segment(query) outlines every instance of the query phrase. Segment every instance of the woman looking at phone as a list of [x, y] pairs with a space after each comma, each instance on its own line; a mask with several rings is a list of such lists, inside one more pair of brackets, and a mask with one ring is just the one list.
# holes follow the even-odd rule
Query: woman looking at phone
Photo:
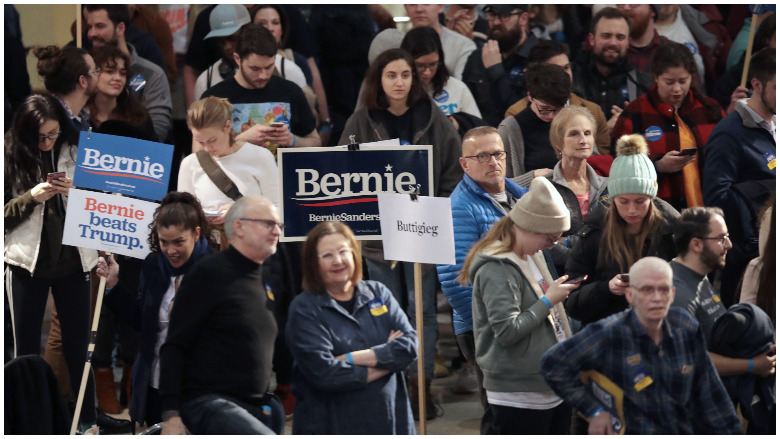
[[[97, 262], [97, 251], [63, 244], [64, 225], [68, 193], [72, 185], [78, 139], [78, 133], [58, 100], [48, 94], [34, 94], [25, 99], [14, 116], [13, 125], [5, 137], [4, 221], [5, 237], [4, 253], [6, 288], [14, 328], [15, 356], [40, 354], [41, 328], [50, 289], [59, 315], [62, 334], [62, 346], [72, 389], [79, 389], [89, 337], [90, 307], [90, 272]], [[79, 420], [82, 432], [94, 424], [96, 419], [94, 377], [90, 375]]]
[[587, 218], [566, 264], [566, 272], [574, 278], [586, 274], [590, 277], [571, 293], [566, 303], [566, 309], [571, 317], [579, 320], [585, 325], [623, 310], [629, 307], [624, 295], [629, 283], [621, 278], [636, 261], [646, 256], [657, 256], [668, 261], [677, 255], [672, 240], [673, 225], [680, 214], [667, 203], [657, 198], [656, 173], [647, 155], [647, 144], [641, 135], [622, 136], [617, 144], [618, 155], [611, 167], [608, 189], [611, 199], [607, 208], [592, 212]]

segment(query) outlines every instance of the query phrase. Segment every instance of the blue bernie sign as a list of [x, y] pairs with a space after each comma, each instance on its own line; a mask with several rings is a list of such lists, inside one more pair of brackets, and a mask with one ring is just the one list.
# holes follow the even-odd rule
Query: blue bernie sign
[[281, 197], [280, 215], [285, 225], [282, 241], [303, 241], [308, 232], [321, 221], [341, 221], [350, 226], [357, 238], [362, 240], [381, 239], [377, 193], [410, 193], [416, 190], [419, 184], [420, 195], [433, 196], [433, 187], [431, 146], [361, 146], [361, 150], [349, 151], [346, 147], [286, 149], [279, 149], [278, 165], [280, 178]]
[[174, 146], [165, 144], [118, 136], [94, 133], [80, 132], [73, 185], [77, 187], [119, 193], [149, 200], [160, 200], [167, 192]]

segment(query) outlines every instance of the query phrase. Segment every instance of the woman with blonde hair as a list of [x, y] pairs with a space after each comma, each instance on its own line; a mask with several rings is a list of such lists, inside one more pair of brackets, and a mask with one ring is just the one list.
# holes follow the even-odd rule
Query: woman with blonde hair
[[561, 197], [546, 178], [538, 177], [532, 181], [529, 192], [519, 199], [508, 215], [497, 222], [470, 251], [464, 263], [459, 280], [473, 285], [473, 314], [476, 360], [484, 375], [483, 385], [486, 391], [488, 403], [481, 423], [481, 434], [568, 434], [571, 415], [571, 408], [548, 387], [539, 371], [542, 355], [553, 345], [571, 336], [569, 322], [562, 303], [578, 283], [566, 283], [567, 275], [554, 280], [545, 250], [553, 246], [570, 226], [569, 213]]
[[572, 276], [588, 275], [589, 277], [579, 288], [572, 292], [566, 303], [566, 309], [570, 316], [587, 324], [626, 309], [628, 305], [624, 295], [629, 283], [626, 274], [633, 263], [645, 256], [656, 256], [668, 261], [677, 256], [672, 239], [673, 225], [680, 214], [667, 203], [657, 198], [658, 184], [655, 170], [648, 156], [647, 144], [641, 135], [628, 135], [620, 138], [617, 144], [617, 156], [612, 165], [608, 186], [611, 201], [607, 210], [589, 215], [566, 264], [566, 273]]
[[267, 198], [278, 207], [278, 172], [274, 157], [270, 151], [263, 147], [236, 140], [236, 134], [231, 125], [233, 106], [224, 98], [208, 97], [195, 102], [190, 107], [187, 113], [187, 122], [195, 142], [202, 146], [203, 150], [188, 156], [182, 161], [178, 179], [178, 190], [191, 193], [198, 198], [209, 219], [210, 224], [221, 230], [226, 213], [234, 201], [243, 196], [255, 196]]

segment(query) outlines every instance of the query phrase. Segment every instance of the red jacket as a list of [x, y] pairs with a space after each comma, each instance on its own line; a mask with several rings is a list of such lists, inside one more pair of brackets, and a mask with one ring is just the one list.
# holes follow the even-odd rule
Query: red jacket
[[[617, 139], [623, 135], [636, 133], [644, 135], [647, 140], [650, 158], [654, 163], [669, 151], [680, 150], [680, 138], [673, 107], [661, 101], [655, 84], [649, 92], [628, 104], [617, 121], [611, 134], [612, 139]], [[688, 95], [678, 111], [679, 116], [693, 132], [698, 147], [703, 147], [716, 124], [726, 115], [721, 108], [718, 118], [710, 117], [710, 110], [689, 91]], [[658, 196], [671, 204], [679, 210], [680, 206], [685, 206], [685, 196], [682, 171], [674, 173], [658, 173]], [[718, 103], [713, 99], [705, 97], [706, 102], [719, 108]]]

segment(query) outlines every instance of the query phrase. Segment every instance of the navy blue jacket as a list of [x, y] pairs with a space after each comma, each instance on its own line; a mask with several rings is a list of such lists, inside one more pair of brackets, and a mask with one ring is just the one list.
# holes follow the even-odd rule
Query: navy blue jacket
[[[171, 280], [160, 268], [162, 260], [166, 257], [160, 252], [153, 252], [146, 257], [143, 263], [138, 291], [130, 291], [121, 280], [104, 298], [105, 302], [117, 316], [129, 326], [139, 333], [139, 346], [137, 356], [133, 364], [131, 397], [129, 407], [131, 419], [140, 423], [144, 422], [146, 415], [146, 403], [148, 386], [151, 381], [152, 365], [155, 354], [154, 350], [159, 330], [159, 311], [163, 297], [170, 286]], [[192, 261], [187, 261], [189, 269], [197, 261], [191, 257]], [[205, 255], [215, 252], [211, 248], [206, 248]]]
[[[296, 398], [294, 413], [293, 434], [391, 434], [414, 435], [415, 431], [411, 408], [409, 404], [403, 372], [417, 358], [417, 336], [408, 319], [385, 285], [375, 281], [360, 281], [355, 288], [355, 304], [351, 315], [327, 293], [318, 294], [306, 291], [294, 299], [290, 307], [286, 332], [288, 346], [294, 358], [292, 391]], [[377, 367], [392, 372], [367, 384], [368, 368], [335, 359], [340, 354], [371, 348], [377, 356]], [[404, 336], [386, 343], [391, 330], [401, 330]]]

